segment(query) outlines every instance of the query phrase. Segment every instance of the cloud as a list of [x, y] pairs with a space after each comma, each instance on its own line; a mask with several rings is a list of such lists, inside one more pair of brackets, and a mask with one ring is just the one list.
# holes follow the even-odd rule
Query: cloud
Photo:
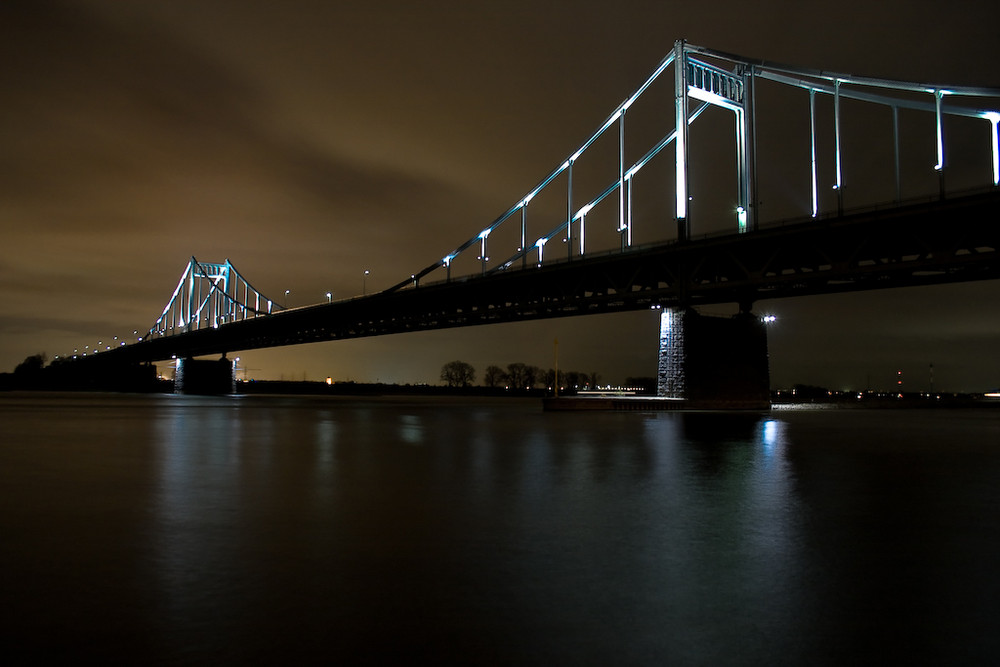
[[[869, 6], [851, 2], [823, 15], [825, 39], [816, 37], [816, 16], [800, 2], [776, 0], [747, 13], [736, 3], [706, 6], [636, 2], [610, 20], [606, 6], [595, 3], [406, 3], [390, 0], [362, 5], [299, 0], [291, 8], [265, 1], [9, 0], [0, 4], [0, 215], [0, 288], [4, 292], [3, 319], [24, 330], [79, 324], [80, 336], [99, 328], [129, 331], [156, 318], [191, 254], [207, 262], [231, 259], [262, 292], [275, 297], [290, 289], [293, 306], [361, 293], [363, 270], [370, 270], [366, 289], [385, 288], [443, 256], [489, 223], [573, 151], [681, 38], [722, 50], [835, 71], [988, 85], [997, 41], [995, 3], [975, 3], [976, 13], [929, 11], [930, 2]], [[995, 288], [953, 287], [951, 292], [925, 292], [938, 318], [921, 313], [920, 297], [859, 295], [773, 304], [793, 319], [774, 331], [798, 331], [786, 348], [821, 355], [855, 337], [901, 328], [922, 341], [958, 340], [951, 332], [995, 333], [997, 319], [980, 305], [995, 300]], [[477, 341], [467, 350], [511, 349], [510, 328], [411, 338], [400, 336], [366, 348], [374, 357], [391, 348], [410, 361], [438, 346], [448, 353], [461, 340]], [[806, 103], [800, 95], [786, 106], [797, 110], [798, 154], [777, 184], [763, 185], [768, 211], [808, 200]], [[634, 365], [603, 343], [621, 337], [616, 323], [588, 318], [573, 329], [587, 330], [585, 367], [613, 376], [613, 364], [639, 376], [652, 355], [645, 347]], [[638, 193], [643, 230], [669, 228], [669, 167], [662, 172], [644, 171]], [[637, 140], [640, 114], [670, 121], [671, 85], [667, 81], [662, 101], [630, 110], [628, 141]], [[5, 336], [0, 366], [13, 366], [43, 340]], [[760, 123], [762, 148], [784, 145], [791, 123]], [[717, 197], [713, 160], [701, 157], [709, 172], [696, 199], [703, 214]], [[522, 341], [551, 340], [551, 323], [524, 324]], [[554, 226], [536, 214], [550, 204], [560, 216], [564, 203], [537, 197], [528, 225]], [[310, 354], [289, 350], [272, 354], [308, 366]], [[57, 335], [44, 345], [50, 352], [73, 341]], [[377, 364], [358, 353], [356, 375]], [[719, 122], [724, 142], [732, 136], [729, 116]], [[799, 358], [775, 347], [778, 364]], [[342, 348], [332, 344], [321, 353], [335, 358]], [[490, 252], [502, 253], [499, 231]], [[632, 347], [645, 345], [637, 330]]]
[[[212, 261], [258, 259], [251, 272], [273, 285], [272, 276], [295, 265], [308, 285], [310, 272], [329, 274], [329, 260], [353, 258], [356, 246], [377, 248], [383, 285], [397, 281], [463, 239], [442, 241], [444, 223], [477, 206], [475, 196], [433, 176], [338, 152], [337, 147], [306, 134], [281, 112], [254, 78], [165, 31], [143, 23], [139, 32], [78, 8], [50, 2], [5, 4], [0, 38], [8, 64], [0, 72], [6, 102], [0, 109], [0, 208], [8, 234], [0, 259], [14, 270], [31, 273], [31, 284], [50, 293], [104, 295], [109, 299], [149, 289], [145, 281], [154, 279], [166, 293], [175, 275], [137, 276], [132, 269], [159, 262], [171, 273], [194, 253]], [[86, 269], [94, 271], [90, 280], [65, 280]], [[264, 262], [281, 264], [285, 269], [260, 270]], [[128, 269], [101, 272], [103, 263]], [[325, 285], [347, 280], [336, 276]]]

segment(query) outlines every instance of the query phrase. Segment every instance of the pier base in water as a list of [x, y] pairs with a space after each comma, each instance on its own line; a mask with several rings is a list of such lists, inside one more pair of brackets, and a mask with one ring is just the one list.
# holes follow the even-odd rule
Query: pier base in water
[[188, 358], [178, 359], [175, 372], [174, 393], [208, 395], [235, 393], [235, 368], [233, 362], [224, 356], [217, 360], [203, 360]]
[[656, 397], [608, 394], [551, 398], [544, 399], [543, 408], [547, 411], [590, 411], [594, 410], [637, 411], [717, 410], [766, 410], [770, 409], [769, 374], [766, 328], [760, 318], [748, 312], [725, 318], [700, 315], [692, 309], [663, 309], [661, 316]]
[[661, 314], [657, 384], [657, 397], [682, 400], [688, 407], [714, 409], [760, 409], [770, 407], [769, 372], [766, 328], [760, 318], [748, 311], [731, 317], [716, 317], [701, 315], [690, 309], [664, 309]]

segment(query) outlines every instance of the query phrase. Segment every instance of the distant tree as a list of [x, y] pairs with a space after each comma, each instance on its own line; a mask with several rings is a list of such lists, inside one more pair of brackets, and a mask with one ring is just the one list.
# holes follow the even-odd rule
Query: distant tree
[[506, 383], [507, 379], [506, 373], [498, 366], [494, 365], [490, 365], [486, 367], [483, 378], [485, 386], [493, 388], [502, 386]]
[[13, 378], [13, 385], [19, 388], [30, 389], [40, 388], [42, 384], [43, 370], [47, 357], [43, 352], [26, 358], [21, 363], [17, 365], [11, 377]]
[[563, 374], [561, 384], [565, 387], [571, 389], [576, 389], [581, 383], [581, 373], [574, 371], [568, 371]]
[[556, 378], [556, 371], [553, 369], [547, 369], [543, 374], [541, 380], [544, 385], [548, 388], [552, 388], [555, 384]]
[[467, 387], [473, 383], [475, 376], [475, 371], [472, 365], [462, 361], [457, 360], [446, 363], [441, 370], [440, 379], [451, 387]]
[[41, 371], [45, 364], [47, 357], [45, 353], [39, 353], [28, 357], [15, 367], [14, 373], [16, 376], [23, 377], [36, 375]]
[[516, 362], [507, 365], [507, 378], [510, 388], [519, 390], [525, 388], [526, 384], [526, 371], [527, 367], [524, 363]]
[[596, 372], [592, 372], [584, 380], [588, 385], [591, 390], [595, 390], [597, 388], [599, 380], [599, 374]]
[[529, 365], [525, 365], [524, 372], [524, 379], [523, 386], [528, 389], [533, 388], [542, 377], [544, 373], [542, 369], [536, 366]]

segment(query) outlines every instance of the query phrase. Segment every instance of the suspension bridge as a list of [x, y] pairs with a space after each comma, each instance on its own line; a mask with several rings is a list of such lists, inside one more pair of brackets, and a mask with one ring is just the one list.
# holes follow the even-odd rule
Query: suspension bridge
[[[642, 309], [662, 309], [660, 383], [661, 395], [690, 396], [694, 363], [679, 340], [665, 340], [662, 329], [677, 330], [680, 314], [700, 305], [736, 302], [747, 316], [755, 301], [803, 295], [1000, 278], [1000, 89], [896, 81], [820, 71], [750, 59], [678, 41], [656, 68], [575, 150], [502, 213], [451, 250], [382, 292], [287, 310], [260, 292], [230, 263], [204, 263], [192, 257], [160, 315], [139, 341], [90, 354], [87, 360], [132, 364], [230, 353], [245, 350], [421, 330]], [[728, 334], [758, 339], [750, 328]], [[747, 355], [760, 357], [759, 345]]]

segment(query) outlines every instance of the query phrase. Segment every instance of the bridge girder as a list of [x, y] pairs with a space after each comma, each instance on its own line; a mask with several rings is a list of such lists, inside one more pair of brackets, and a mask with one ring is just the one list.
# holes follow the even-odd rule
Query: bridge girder
[[734, 303], [827, 293], [1000, 278], [1000, 190], [986, 193], [826, 219], [803, 221], [759, 229], [753, 234], [729, 235], [663, 244], [558, 263], [456, 279], [334, 303], [301, 308], [143, 342], [89, 358], [153, 361], [179, 356], [213, 355], [251, 349], [454, 327], [668, 307]]

